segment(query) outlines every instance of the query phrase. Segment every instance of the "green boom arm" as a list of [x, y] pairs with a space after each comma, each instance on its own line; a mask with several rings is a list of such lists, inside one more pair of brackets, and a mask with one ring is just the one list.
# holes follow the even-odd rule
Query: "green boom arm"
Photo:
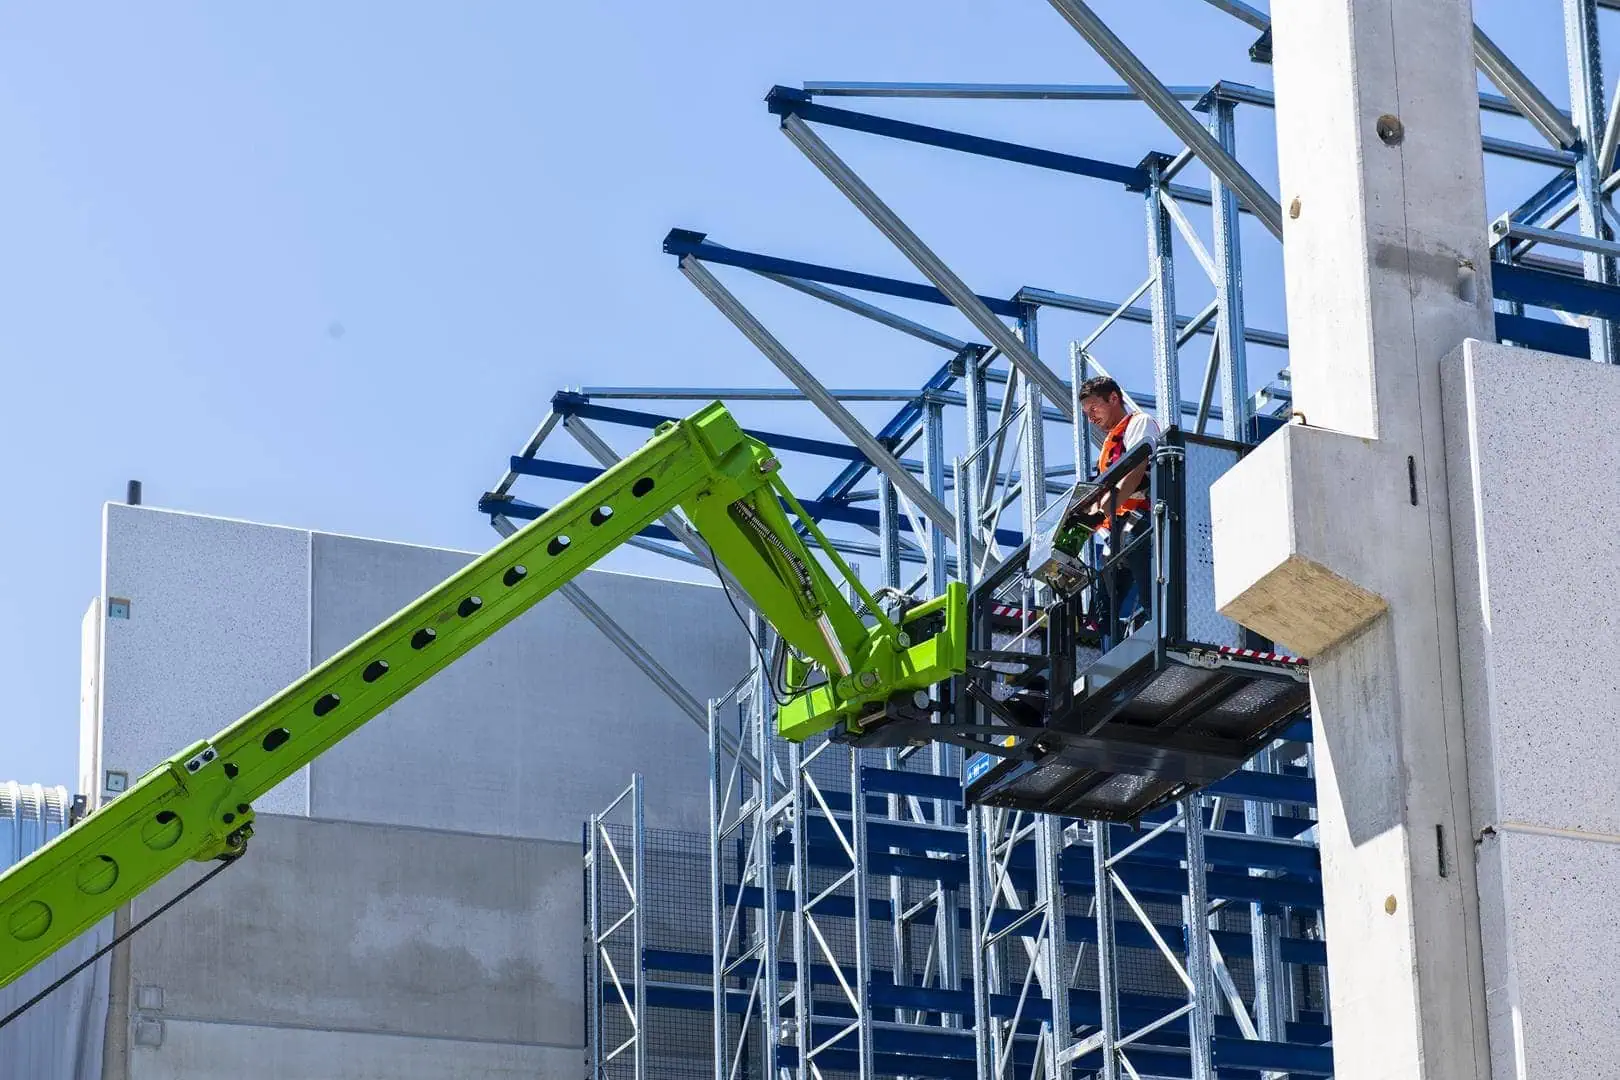
[[[778, 730], [798, 741], [843, 723], [852, 733], [881, 718], [883, 702], [939, 682], [965, 667], [965, 597], [957, 587], [916, 611], [946, 606], [944, 625], [916, 644], [883, 614], [781, 484], [777, 461], [766, 446], [744, 434], [727, 410], [716, 402], [683, 421], [663, 424], [646, 445], [234, 723], [154, 767], [123, 794], [0, 875], [0, 986], [5, 985], [188, 860], [235, 859], [252, 836], [253, 801], [677, 505], [790, 648], [787, 672], [802, 687], [778, 714]], [[876, 618], [870, 629], [793, 530], [782, 501], [793, 507]]]

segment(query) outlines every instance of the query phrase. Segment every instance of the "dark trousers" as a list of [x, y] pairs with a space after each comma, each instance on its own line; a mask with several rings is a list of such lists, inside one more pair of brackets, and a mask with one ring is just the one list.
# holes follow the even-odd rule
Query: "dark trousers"
[[[1126, 621], [1139, 611], [1151, 614], [1153, 605], [1152, 540], [1149, 536], [1149, 520], [1146, 514], [1134, 513], [1118, 519], [1109, 540], [1110, 558], [1118, 554], [1123, 547], [1137, 540], [1136, 546], [1104, 573], [1100, 581], [1099, 612], [1104, 617], [1100, 622], [1105, 650], [1118, 643], [1113, 633], [1109, 605], [1112, 598], [1121, 622]], [[1126, 636], [1125, 628], [1120, 627], [1119, 637]]]

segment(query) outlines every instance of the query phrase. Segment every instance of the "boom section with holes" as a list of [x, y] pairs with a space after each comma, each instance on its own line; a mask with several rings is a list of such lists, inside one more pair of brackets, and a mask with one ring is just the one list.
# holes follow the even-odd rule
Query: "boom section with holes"
[[[5, 985], [186, 862], [240, 856], [252, 834], [254, 801], [670, 510], [680, 507], [773, 628], [805, 664], [841, 679], [871, 654], [868, 629], [789, 523], [776, 459], [767, 446], [745, 434], [718, 401], [685, 419], [660, 426], [644, 446], [232, 724], [157, 765], [120, 796], [0, 875], [0, 985]], [[835, 711], [815, 718], [824, 730], [839, 721]], [[852, 580], [871, 610], [878, 605]], [[854, 575], [828, 550], [846, 578]]]

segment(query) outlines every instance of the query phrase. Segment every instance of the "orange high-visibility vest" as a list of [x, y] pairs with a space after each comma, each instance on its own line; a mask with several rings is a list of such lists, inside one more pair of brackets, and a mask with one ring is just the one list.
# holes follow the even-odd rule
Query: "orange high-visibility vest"
[[[1133, 418], [1133, 414], [1128, 414], [1106, 435], [1100, 454], [1098, 468], [1099, 475], [1107, 471], [1124, 453], [1124, 440], [1126, 429]], [[1118, 504], [1115, 511], [1116, 515], [1122, 517], [1132, 512], [1147, 512], [1149, 505], [1147, 497], [1135, 493]]]

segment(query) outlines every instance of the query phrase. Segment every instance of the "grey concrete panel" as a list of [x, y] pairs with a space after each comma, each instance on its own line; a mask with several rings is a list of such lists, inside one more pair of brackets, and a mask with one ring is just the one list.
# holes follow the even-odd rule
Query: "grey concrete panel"
[[[581, 859], [578, 845], [278, 816], [263, 816], [245, 857], [131, 940], [131, 1000], [138, 1004], [141, 988], [160, 987], [164, 1014], [210, 1021], [299, 1026], [468, 1040], [579, 1046], [582, 1030]], [[139, 898], [133, 915], [139, 919], [205, 870], [188, 866]]]
[[[1470, 342], [1445, 368], [1448, 469], [1453, 478], [1459, 630], [1467, 676], [1464, 682], [1475, 828], [1511, 819], [1564, 829], [1620, 834], [1620, 749], [1613, 736], [1613, 718], [1620, 709], [1620, 682], [1609, 659], [1620, 652], [1620, 632], [1610, 583], [1620, 560], [1620, 537], [1613, 524], [1620, 501], [1620, 456], [1591, 430], [1593, 418], [1620, 414], [1620, 369], [1493, 344]], [[1535, 409], [1533, 424], [1526, 412], [1526, 390], [1537, 399], [1582, 402], [1579, 409]]]
[[1620, 1057], [1620, 1025], [1615, 1022], [1615, 1002], [1620, 1000], [1620, 938], [1611, 932], [1602, 914], [1613, 911], [1620, 888], [1620, 844], [1503, 830], [1484, 839], [1478, 855], [1482, 923], [1488, 946], [1486, 968], [1493, 1080], [1538, 1080], [1543, 1077], [1611, 1076]]
[[[626, 788], [633, 770], [645, 773], [649, 824], [698, 830], [707, 828], [706, 737], [629, 660], [563, 598], [552, 595], [317, 760], [311, 770], [311, 813], [321, 817], [403, 824], [579, 842], [582, 821]], [[727, 690], [745, 671], [748, 653], [741, 625], [718, 589], [592, 570], [578, 579], [583, 588], [700, 700]], [[313, 649], [318, 663], [470, 561], [468, 554], [317, 534], [313, 546]]]
[[159, 1046], [137, 1046], [132, 1052], [128, 1080], [577, 1080], [584, 1073], [580, 1049], [403, 1037], [350, 1032], [234, 1025], [167, 1019], [148, 1030], [150, 1037], [162, 1038]]
[[[110, 503], [105, 511], [102, 604], [113, 598], [129, 601], [127, 618], [104, 617], [101, 697], [100, 767], [127, 772], [131, 783], [148, 769], [199, 739], [213, 735], [309, 670], [309, 534], [303, 531]], [[309, 784], [302, 770], [257, 801], [257, 809], [279, 813], [307, 813]]]

